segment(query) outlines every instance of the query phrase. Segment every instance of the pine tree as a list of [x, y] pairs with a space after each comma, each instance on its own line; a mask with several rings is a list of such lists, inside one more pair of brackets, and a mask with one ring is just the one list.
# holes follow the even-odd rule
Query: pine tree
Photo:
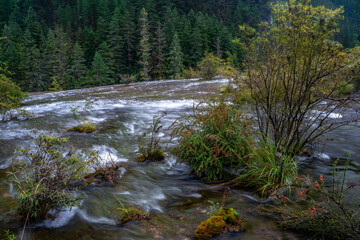
[[122, 26], [122, 30], [124, 38], [124, 49], [126, 57], [126, 61], [125, 65], [127, 66], [128, 70], [129, 71], [135, 64], [135, 24], [132, 16], [129, 11], [126, 10], [124, 14], [124, 21]]
[[109, 84], [110, 80], [108, 74], [109, 74], [109, 70], [105, 63], [104, 62], [102, 56], [97, 52], [95, 52], [94, 61], [93, 59], [91, 71], [92, 78], [90, 84], [92, 86], [100, 86]]
[[180, 76], [184, 69], [183, 62], [183, 54], [181, 50], [180, 42], [177, 33], [175, 33], [171, 46], [171, 48], [169, 56], [169, 73], [170, 77], [175, 78], [181, 77]]
[[203, 42], [202, 37], [200, 32], [201, 31], [196, 28], [195, 27], [191, 35], [192, 48], [191, 49], [191, 54], [189, 57], [190, 66], [194, 67], [195, 65], [196, 67], [197, 62], [201, 60], [204, 54], [203, 46]]
[[115, 9], [114, 14], [111, 20], [109, 33], [108, 40], [108, 46], [110, 51], [113, 55], [114, 73], [114, 77], [117, 83], [121, 82], [119, 78], [120, 74], [120, 73], [124, 71], [125, 58], [124, 49], [124, 43], [121, 26], [123, 25], [124, 20], [119, 8]]
[[140, 42], [140, 46], [139, 51], [140, 59], [139, 63], [142, 67], [142, 71], [140, 72], [141, 78], [141, 80], [145, 81], [150, 79], [150, 78], [149, 74], [151, 70], [150, 61], [151, 48], [150, 43], [149, 29], [148, 22], [148, 15], [144, 7], [141, 11], [140, 22], [140, 38], [141, 36]]
[[88, 70], [85, 63], [84, 52], [80, 45], [76, 42], [73, 47], [71, 57], [71, 59], [69, 71], [70, 79], [68, 87], [71, 89], [78, 88], [85, 85], [83, 84], [86, 83], [86, 74]]
[[39, 47], [42, 42], [43, 36], [42, 28], [36, 13], [32, 7], [31, 6], [28, 10], [28, 12], [25, 20], [26, 28], [30, 33], [32, 38], [37, 46]]
[[114, 59], [114, 53], [111, 51], [110, 50], [107, 43], [105, 42], [103, 42], [99, 47], [97, 50], [97, 51], [100, 55], [101, 56], [104, 63], [107, 67], [107, 72], [108, 82], [105, 84], [114, 84], [115, 82], [115, 73], [116, 67]]
[[105, 18], [101, 17], [100, 16], [97, 22], [97, 27], [96, 31], [95, 38], [96, 45], [100, 45], [103, 41], [106, 41], [109, 33], [109, 23]]
[[22, 58], [23, 58], [22, 62], [21, 67], [26, 74], [24, 80], [21, 84], [26, 90], [31, 91], [43, 91], [48, 89], [47, 83], [45, 82], [46, 70], [44, 66], [44, 60], [42, 55], [36, 44], [34, 39], [33, 39], [29, 30], [26, 30], [24, 37], [24, 52], [22, 52]]
[[97, 47], [95, 39], [95, 35], [92, 29], [87, 27], [81, 32], [80, 40], [82, 47], [83, 45], [85, 55], [85, 59], [88, 66], [92, 64], [91, 63], [94, 57]]
[[63, 89], [67, 88], [68, 81], [69, 79], [68, 72], [67, 68], [69, 64], [70, 46], [70, 41], [67, 35], [60, 26], [56, 26], [54, 31], [50, 30], [47, 38], [45, 52], [45, 58], [49, 76], [48, 75], [48, 79], [52, 79], [56, 81]]
[[162, 28], [161, 22], [159, 20], [155, 35], [156, 37], [154, 42], [155, 44], [153, 52], [154, 65], [153, 63], [154, 68], [152, 72], [153, 75], [155, 79], [165, 78], [165, 70], [164, 60], [165, 62], [163, 50], [165, 45], [165, 40]]
[[[175, 33], [180, 32], [179, 25], [179, 24], [181, 21], [181, 19], [177, 10], [178, 9], [172, 9], [174, 10], [168, 9], [165, 16], [164, 29], [165, 38], [167, 43], [170, 44], [171, 44], [172, 41]], [[171, 45], [167, 46], [166, 50], [169, 51], [170, 46]]]
[[11, 78], [19, 84], [22, 79], [24, 79], [24, 72], [21, 68], [21, 63], [22, 59], [21, 57], [21, 53], [23, 46], [23, 33], [20, 27], [16, 22], [10, 21], [7, 26], [5, 24], [2, 35], [6, 38], [0, 41], [1, 46], [0, 49], [0, 61], [6, 63], [8, 69], [12, 74]]

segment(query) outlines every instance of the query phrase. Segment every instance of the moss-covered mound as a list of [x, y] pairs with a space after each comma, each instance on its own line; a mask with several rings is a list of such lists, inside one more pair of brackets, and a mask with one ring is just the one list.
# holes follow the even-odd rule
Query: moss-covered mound
[[143, 211], [139, 210], [135, 208], [131, 208], [122, 210], [120, 215], [120, 219], [118, 220], [119, 224], [123, 224], [132, 221], [139, 221], [148, 220], [150, 219], [150, 215], [147, 213]]
[[228, 231], [234, 232], [243, 231], [245, 230], [245, 224], [244, 220], [242, 220], [236, 211], [232, 208], [220, 208], [218, 214], [218, 215], [222, 216], [223, 220], [226, 222]]
[[148, 152], [147, 154], [143, 154], [136, 159], [136, 161], [140, 162], [144, 162], [149, 160], [150, 161], [160, 161], [165, 159], [165, 155], [163, 151], [160, 149], [156, 149], [156, 150]]
[[232, 208], [220, 208], [217, 214], [202, 222], [196, 230], [195, 233], [195, 238], [199, 240], [207, 240], [218, 236], [229, 231], [233, 232], [244, 231], [245, 229], [245, 222], [241, 219], [236, 211]]
[[226, 232], [226, 227], [227, 227], [225, 222], [221, 216], [213, 216], [208, 219], [202, 222], [196, 230], [195, 233], [195, 238], [199, 240], [206, 240], [220, 235]]
[[95, 125], [90, 122], [86, 122], [86, 123], [78, 125], [78, 126], [68, 129], [66, 132], [72, 132], [87, 133], [91, 133], [95, 131], [96, 131], [96, 125]]

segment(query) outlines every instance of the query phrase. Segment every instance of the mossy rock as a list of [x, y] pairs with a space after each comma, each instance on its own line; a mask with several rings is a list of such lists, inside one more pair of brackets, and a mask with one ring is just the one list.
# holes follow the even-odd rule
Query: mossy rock
[[145, 154], [143, 154], [140, 156], [136, 158], [137, 163], [138, 162], [153, 161], [160, 161], [165, 159], [165, 155], [163, 151], [160, 149], [156, 149], [158, 150], [155, 150]]
[[136, 159], [137, 162], [145, 162], [147, 159], [145, 155], [143, 154], [138, 157]]
[[94, 125], [80, 125], [75, 127], [74, 127], [67, 130], [66, 132], [72, 132], [87, 133], [91, 133], [95, 131], [96, 131], [96, 126]]
[[221, 216], [226, 223], [229, 231], [234, 232], [244, 231], [246, 223], [242, 220], [237, 212], [232, 208], [220, 208], [217, 214], [219, 216]]
[[207, 240], [218, 236], [227, 232], [227, 231], [234, 232], [244, 231], [246, 223], [242, 220], [237, 212], [232, 208], [223, 208], [221, 207], [217, 213], [213, 216], [206, 220], [201, 223], [195, 232], [195, 238], [199, 240]]
[[226, 223], [221, 216], [213, 216], [208, 219], [202, 222], [198, 227], [195, 232], [195, 238], [199, 240], [207, 240], [220, 235], [226, 232], [227, 227]]
[[141, 221], [148, 220], [150, 219], [150, 215], [147, 213], [138, 209], [134, 208], [129, 208], [121, 211], [119, 223], [122, 224], [132, 221]]
[[219, 90], [220, 93], [224, 93], [228, 92], [228, 87], [226, 86], [221, 86]]

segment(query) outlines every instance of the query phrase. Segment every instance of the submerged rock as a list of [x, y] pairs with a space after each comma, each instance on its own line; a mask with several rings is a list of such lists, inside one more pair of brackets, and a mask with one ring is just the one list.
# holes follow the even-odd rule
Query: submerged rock
[[148, 220], [150, 219], [150, 215], [147, 213], [138, 209], [134, 208], [130, 208], [128, 209], [124, 209], [121, 211], [120, 218], [118, 221], [119, 224], [123, 224], [132, 221], [141, 221]]
[[158, 150], [155, 150], [145, 154], [143, 154], [137, 158], [136, 159], [137, 162], [144, 162], [149, 160], [150, 161], [160, 161], [165, 159], [165, 155], [163, 151], [160, 149], [156, 149]]
[[82, 124], [72, 128], [69, 129], [65, 132], [72, 132], [87, 133], [91, 133], [95, 131], [96, 131], [96, 125], [95, 125], [91, 123], [84, 123], [86, 124]]
[[222, 208], [222, 206], [215, 215], [204, 221], [199, 225], [195, 232], [195, 238], [199, 240], [207, 240], [218, 236], [227, 232], [227, 231], [234, 232], [245, 231], [245, 222], [241, 219], [236, 211], [232, 208]]
[[113, 163], [113, 164], [101, 166], [101, 167], [96, 168], [94, 172], [89, 173], [82, 177], [85, 182], [85, 185], [89, 185], [92, 183], [101, 183], [109, 181], [110, 182], [114, 184], [115, 182], [121, 178], [122, 174], [122, 173], [121, 169], [126, 167], [127, 165], [128, 164], [120, 163]]

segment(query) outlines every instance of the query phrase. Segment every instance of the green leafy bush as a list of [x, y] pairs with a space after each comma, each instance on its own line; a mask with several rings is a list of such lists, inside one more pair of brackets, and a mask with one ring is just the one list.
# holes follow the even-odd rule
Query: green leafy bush
[[212, 53], [207, 53], [203, 59], [198, 63], [197, 68], [200, 76], [205, 79], [210, 79], [218, 75], [220, 71], [221, 68], [225, 65], [224, 60], [220, 59], [222, 58], [217, 57]]
[[[5, 121], [13, 119], [17, 117], [22, 112], [14, 112], [14, 109], [17, 109], [20, 105], [25, 96], [26, 96], [17, 85], [10, 80], [4, 75], [0, 73], [0, 113], [2, 116], [2, 121]], [[23, 111], [24, 115], [26, 112]]]
[[[43, 219], [51, 215], [55, 215], [64, 207], [71, 207], [79, 203], [81, 196], [76, 196], [70, 192], [75, 189], [75, 185], [81, 184], [81, 178], [83, 174], [87, 172], [87, 165], [92, 162], [92, 158], [84, 159], [72, 149], [65, 147], [68, 139], [45, 135], [41, 135], [35, 139], [35, 146], [31, 148], [22, 148], [18, 150], [14, 158], [10, 179], [17, 189], [17, 195], [18, 205], [16, 208], [16, 213], [24, 218], [32, 220]], [[48, 214], [51, 209], [52, 214]]]
[[0, 234], [0, 239], [3, 240], [15, 240], [16, 238], [14, 234], [10, 232], [12, 231], [8, 230], [5, 230], [3, 234], [1, 236]]
[[214, 181], [224, 179], [226, 168], [237, 168], [247, 162], [252, 151], [251, 145], [253, 140], [249, 132], [250, 122], [247, 117], [240, 113], [235, 106], [226, 103], [222, 100], [218, 101], [214, 99], [208, 103], [195, 105], [192, 113], [185, 115], [172, 124], [172, 137], [179, 137], [179, 144], [173, 148], [173, 152], [181, 161], [189, 164], [192, 172], [196, 173], [198, 176], [208, 181]]

